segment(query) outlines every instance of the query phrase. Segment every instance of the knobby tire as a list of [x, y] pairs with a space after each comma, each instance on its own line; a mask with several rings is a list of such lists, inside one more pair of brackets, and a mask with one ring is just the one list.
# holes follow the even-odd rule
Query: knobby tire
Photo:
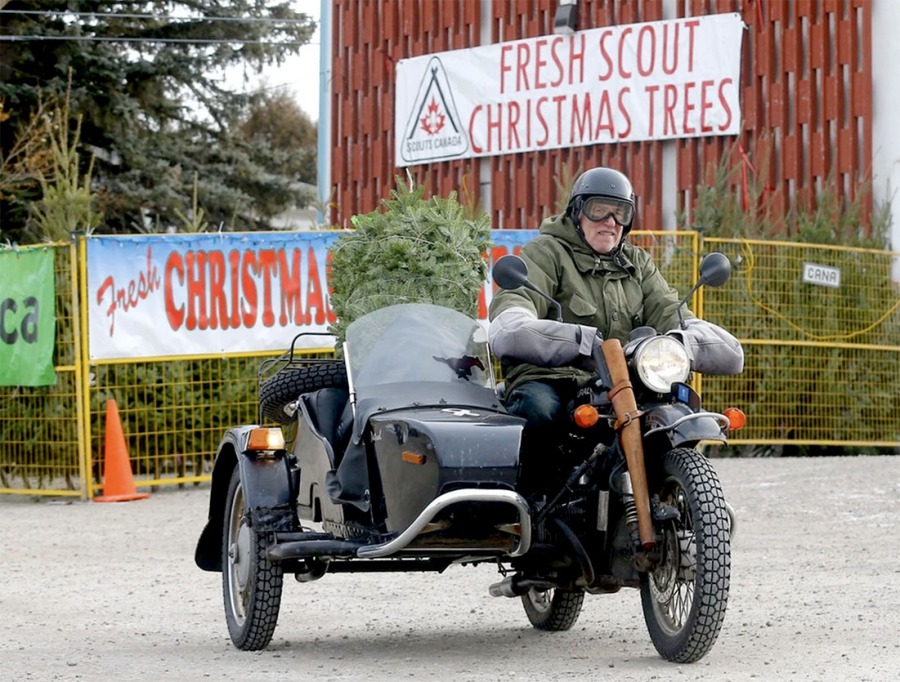
[[[266, 557], [266, 541], [249, 526], [246, 502], [241, 484], [239, 468], [235, 467], [228, 490], [223, 527], [223, 594], [227, 626], [234, 645], [244, 651], [262, 650], [270, 643], [276, 627], [280, 608], [283, 583], [283, 572], [281, 566], [269, 562]], [[238, 544], [238, 537], [243, 532], [245, 537], [247, 556], [241, 558], [249, 562], [245, 566], [248, 573], [245, 586], [240, 585], [239, 573], [230, 555]]]
[[302, 393], [310, 392], [323, 388], [347, 388], [348, 384], [345, 364], [341, 361], [331, 361], [307, 365], [302, 367], [290, 367], [283, 369], [262, 384], [259, 391], [260, 410], [263, 419], [286, 425], [291, 424], [296, 417], [287, 414], [284, 409], [290, 403], [296, 401]]
[[[703, 657], [714, 645], [724, 620], [730, 585], [730, 540], [729, 523], [724, 496], [718, 477], [711, 463], [704, 456], [691, 449], [679, 448], [668, 451], [663, 460], [664, 478], [660, 496], [662, 502], [680, 507], [681, 521], [669, 521], [663, 537], [673, 545], [680, 534], [688, 548], [688, 555], [695, 554], [695, 571], [685, 570], [674, 555], [684, 552], [670, 552], [668, 556], [676, 559], [670, 564], [666, 561], [653, 572], [641, 576], [641, 599], [646, 623], [653, 643], [663, 658], [677, 663], [692, 663]], [[654, 594], [654, 589], [661, 594], [659, 581], [674, 586], [675, 594], [664, 604]], [[692, 600], [683, 619], [670, 609], [675, 604], [686, 605], [688, 598]]]

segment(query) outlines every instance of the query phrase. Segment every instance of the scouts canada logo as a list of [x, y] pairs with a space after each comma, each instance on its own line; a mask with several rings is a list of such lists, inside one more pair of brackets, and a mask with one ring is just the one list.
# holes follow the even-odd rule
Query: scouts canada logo
[[406, 126], [400, 152], [404, 161], [411, 163], [462, 156], [468, 149], [468, 141], [453, 99], [453, 93], [445, 70], [439, 58], [434, 57], [429, 62], [426, 68]]

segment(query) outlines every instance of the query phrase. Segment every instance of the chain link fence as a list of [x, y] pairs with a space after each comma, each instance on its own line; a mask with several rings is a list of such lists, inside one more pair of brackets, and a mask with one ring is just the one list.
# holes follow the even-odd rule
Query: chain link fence
[[[812, 244], [700, 238], [696, 232], [634, 232], [631, 241], [648, 250], [672, 286], [685, 293], [697, 279], [700, 257], [709, 251], [722, 250], [734, 264], [733, 278], [722, 288], [700, 290], [689, 303], [697, 314], [726, 328], [741, 340], [746, 353], [745, 372], [737, 377], [700, 377], [699, 387], [709, 408], [718, 411], [733, 405], [748, 413], [748, 425], [730, 439], [733, 445], [821, 445], [896, 448], [900, 439], [900, 292], [890, 276], [900, 253]], [[258, 422], [257, 369], [273, 353], [88, 363], [86, 323], [79, 316], [78, 299], [85, 271], [82, 252], [67, 243], [39, 247], [54, 249], [56, 277], [56, 386], [41, 388], [0, 387], [0, 493], [93, 497], [102, 486], [104, 419], [106, 399], [117, 401], [137, 486], [188, 485], [209, 481], [212, 461], [221, 435], [232, 425]], [[331, 349], [317, 349], [303, 352], [325, 356]]]

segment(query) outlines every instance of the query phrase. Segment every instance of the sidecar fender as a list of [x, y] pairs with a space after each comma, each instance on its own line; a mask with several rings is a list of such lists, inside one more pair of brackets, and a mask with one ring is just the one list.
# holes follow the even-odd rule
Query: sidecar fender
[[208, 520], [201, 534], [195, 553], [195, 563], [205, 571], [222, 571], [222, 540], [225, 504], [229, 485], [235, 466], [239, 467], [241, 483], [246, 506], [250, 513], [251, 523], [258, 532], [294, 530], [294, 516], [292, 505], [294, 488], [285, 450], [278, 450], [261, 456], [247, 450], [249, 434], [254, 425], [231, 428], [223, 437], [218, 447], [212, 475]]
[[686, 404], [675, 403], [654, 406], [646, 411], [642, 419], [644, 437], [665, 436], [671, 442], [671, 447], [692, 446], [701, 441], [718, 441], [723, 443], [728, 441], [722, 428], [724, 416], [712, 412], [696, 411]]

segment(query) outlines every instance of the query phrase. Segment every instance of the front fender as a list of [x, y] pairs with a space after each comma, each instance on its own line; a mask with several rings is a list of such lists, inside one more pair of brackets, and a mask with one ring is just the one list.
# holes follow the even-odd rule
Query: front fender
[[294, 530], [293, 489], [286, 453], [283, 449], [263, 456], [247, 451], [248, 432], [256, 426], [249, 425], [233, 428], [226, 432], [219, 444], [214, 464], [207, 522], [200, 536], [195, 552], [195, 562], [199, 568], [208, 571], [222, 571], [222, 544], [225, 503], [234, 467], [239, 466], [244, 499], [251, 516], [251, 523], [258, 532]]
[[662, 436], [668, 439], [672, 447], [691, 446], [703, 440], [726, 442], [727, 438], [722, 428], [722, 416], [701, 410], [697, 411], [682, 403], [656, 405], [646, 411], [642, 419], [642, 429], [645, 438]]

